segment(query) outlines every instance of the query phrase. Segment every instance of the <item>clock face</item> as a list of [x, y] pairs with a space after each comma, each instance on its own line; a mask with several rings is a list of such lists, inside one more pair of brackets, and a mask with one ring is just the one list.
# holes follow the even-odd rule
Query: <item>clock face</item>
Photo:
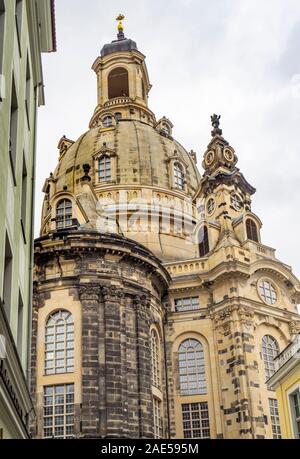
[[206, 155], [205, 161], [206, 165], [210, 166], [213, 163], [215, 155], [213, 151], [209, 151]]
[[236, 193], [235, 193], [231, 195], [231, 203], [233, 207], [236, 211], [240, 211], [243, 207], [243, 202], [241, 197]]
[[232, 152], [233, 151], [228, 150], [230, 149], [225, 149], [224, 152], [224, 157], [228, 162], [232, 162], [234, 158], [234, 156]]

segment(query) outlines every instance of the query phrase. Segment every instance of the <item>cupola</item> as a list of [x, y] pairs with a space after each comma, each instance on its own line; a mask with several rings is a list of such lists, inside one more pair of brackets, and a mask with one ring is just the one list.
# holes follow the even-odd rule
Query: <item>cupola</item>
[[151, 86], [145, 61], [145, 56], [138, 50], [136, 42], [130, 39], [125, 37], [123, 23], [124, 16], [120, 14], [117, 18], [118, 24], [118, 30], [117, 39], [108, 44], [104, 45], [99, 56], [94, 63], [92, 67], [97, 76], [98, 100], [98, 104], [96, 108], [90, 124], [91, 128], [96, 126], [107, 128], [107, 116], [111, 121], [111, 125], [124, 119], [130, 119], [142, 121], [154, 126], [156, 123], [154, 114], [148, 109], [148, 96]]

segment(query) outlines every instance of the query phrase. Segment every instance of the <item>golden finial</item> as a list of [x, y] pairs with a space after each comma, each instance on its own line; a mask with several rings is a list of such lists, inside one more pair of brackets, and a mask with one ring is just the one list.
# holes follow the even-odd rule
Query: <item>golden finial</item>
[[119, 34], [121, 31], [122, 33], [124, 29], [122, 21], [126, 18], [125, 17], [123, 14], [119, 14], [116, 19], [118, 22], [118, 27], [117, 27]]

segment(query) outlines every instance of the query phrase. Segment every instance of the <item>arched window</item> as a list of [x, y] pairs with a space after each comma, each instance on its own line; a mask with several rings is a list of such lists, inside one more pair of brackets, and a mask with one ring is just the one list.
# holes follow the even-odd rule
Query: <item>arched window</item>
[[145, 87], [144, 82], [145, 81], [141, 80], [142, 92], [142, 97], [145, 101]]
[[157, 332], [153, 329], [151, 332], [151, 349], [152, 371], [152, 384], [157, 387], [159, 388], [160, 386], [160, 361], [159, 342], [159, 338]]
[[246, 225], [247, 239], [257, 242], [259, 242], [258, 235], [257, 226], [253, 220], [251, 219], [247, 219], [246, 221]]
[[264, 363], [265, 371], [265, 375], [268, 380], [274, 373], [275, 371], [274, 359], [279, 353], [279, 347], [277, 341], [273, 337], [269, 335], [265, 335], [262, 339], [262, 355]]
[[174, 166], [174, 181], [175, 187], [181, 190], [185, 189], [184, 188], [184, 173], [183, 168], [179, 163], [175, 163]]
[[57, 204], [56, 213], [56, 223], [57, 229], [61, 229], [72, 226], [72, 204], [71, 200], [67, 199], [63, 199]]
[[115, 115], [115, 119], [117, 122], [122, 119], [122, 113], [118, 112], [116, 112]]
[[180, 391], [181, 395], [185, 395], [204, 394], [207, 392], [206, 387], [205, 366], [203, 346], [200, 342], [194, 339], [188, 339], [181, 343], [178, 353], [179, 365], [179, 369]]
[[54, 374], [69, 373], [74, 371], [74, 320], [72, 315], [69, 311], [60, 310], [50, 315], [47, 321], [45, 329], [45, 374], [48, 375]]
[[206, 226], [204, 226], [200, 229], [199, 234], [199, 253], [200, 257], [202, 257], [206, 256], [209, 252], [209, 245], [208, 230]]
[[109, 99], [125, 96], [128, 98], [129, 94], [128, 72], [125, 68], [119, 67], [114, 69], [109, 73], [108, 80], [108, 95]]
[[111, 181], [111, 158], [107, 156], [104, 156], [99, 159], [99, 182], [106, 182]]

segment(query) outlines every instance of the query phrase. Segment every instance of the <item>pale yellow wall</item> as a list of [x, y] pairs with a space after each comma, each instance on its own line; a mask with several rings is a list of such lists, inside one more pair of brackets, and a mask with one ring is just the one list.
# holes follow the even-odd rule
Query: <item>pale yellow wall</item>
[[[216, 438], [216, 432], [220, 430], [219, 395], [218, 393], [219, 389], [217, 383], [218, 379], [216, 366], [217, 358], [215, 351], [212, 326], [209, 320], [198, 321], [194, 319], [191, 323], [193, 313], [176, 313], [176, 320], [174, 315], [169, 318], [174, 320], [173, 327], [173, 332], [167, 339], [173, 343], [172, 350], [172, 360], [174, 383], [174, 401], [176, 432], [176, 438], [183, 438], [182, 410], [181, 405], [187, 403], [191, 403], [208, 402], [210, 427], [211, 438]], [[199, 395], [181, 396], [179, 389], [179, 375], [177, 371], [178, 364], [177, 360], [178, 350], [181, 343], [190, 338], [198, 340], [203, 345], [205, 364], [207, 393]]]
[[276, 389], [276, 394], [278, 399], [280, 420], [282, 431], [282, 437], [286, 439], [294, 439], [295, 435], [293, 426], [291, 409], [289, 399], [289, 395], [298, 388], [300, 390], [300, 368], [300, 367], [296, 368], [281, 381], [279, 385]]
[[[46, 386], [65, 384], [74, 384], [75, 393], [74, 398], [75, 405], [81, 404], [81, 384], [82, 376], [81, 372], [82, 356], [82, 347], [81, 343], [82, 331], [82, 322], [81, 305], [79, 301], [74, 301], [73, 297], [69, 295], [68, 290], [64, 289], [58, 290], [51, 291], [51, 298], [45, 301], [45, 306], [39, 310], [38, 315], [37, 353], [37, 397], [37, 411], [39, 431], [37, 436], [42, 437], [42, 425], [43, 389]], [[74, 318], [74, 372], [61, 374], [49, 375], [45, 375], [44, 367], [45, 345], [45, 325], [50, 314], [59, 310], [65, 310], [70, 312]]]

